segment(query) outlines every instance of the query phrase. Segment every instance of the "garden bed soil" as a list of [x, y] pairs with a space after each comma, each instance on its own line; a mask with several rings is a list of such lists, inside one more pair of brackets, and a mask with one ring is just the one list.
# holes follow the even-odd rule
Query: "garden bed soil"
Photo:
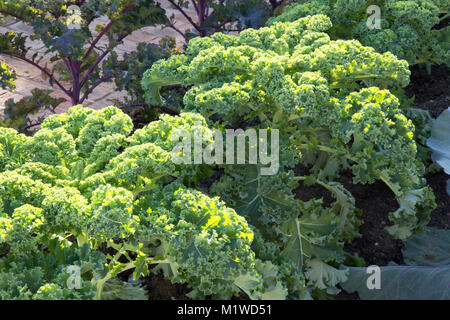
[[[389, 225], [388, 213], [396, 210], [398, 205], [392, 192], [384, 183], [379, 182], [369, 185], [353, 184], [351, 173], [344, 173], [339, 180], [353, 195], [356, 201], [356, 206], [362, 210], [362, 217], [363, 223], [360, 227], [360, 237], [345, 245], [345, 250], [350, 253], [357, 254], [364, 259], [367, 265], [387, 265], [391, 260], [399, 264], [404, 263], [402, 254], [403, 242], [395, 239], [386, 232], [385, 227]], [[432, 67], [432, 71], [429, 75], [425, 68], [416, 67], [412, 68], [411, 84], [406, 88], [406, 94], [410, 97], [414, 96], [415, 100], [411, 107], [429, 110], [432, 116], [436, 117], [450, 106], [450, 75], [449, 68], [444, 65]], [[433, 211], [429, 225], [443, 229], [450, 229], [450, 198], [446, 192], [447, 175], [443, 171], [431, 174], [426, 177], [429, 185], [433, 190], [436, 196], [437, 208]], [[187, 299], [186, 294], [191, 290], [185, 285], [172, 284], [161, 275], [152, 275], [144, 279], [144, 283], [148, 289], [151, 299]], [[320, 186], [310, 186], [303, 189], [301, 185], [295, 190], [297, 199], [306, 200], [313, 198], [324, 198], [324, 204], [331, 203], [334, 199]], [[338, 300], [359, 299], [357, 293], [348, 293], [343, 291], [335, 298]], [[237, 298], [246, 299], [242, 296]]]
[[186, 285], [176, 284], [171, 283], [169, 280], [165, 279], [162, 274], [157, 274], [145, 278], [143, 282], [144, 286], [148, 289], [149, 296], [149, 300], [173, 300], [171, 299], [180, 300], [186, 300], [189, 298], [185, 295], [192, 291]]

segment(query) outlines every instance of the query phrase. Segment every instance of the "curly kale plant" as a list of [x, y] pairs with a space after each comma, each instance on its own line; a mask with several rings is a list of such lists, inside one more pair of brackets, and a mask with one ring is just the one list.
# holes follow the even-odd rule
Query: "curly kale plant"
[[[113, 75], [107, 67], [113, 63], [117, 63], [117, 55], [109, 60], [108, 64], [103, 60], [134, 31], [143, 27], [166, 23], [168, 20], [163, 9], [154, 0], [141, 0], [137, 1], [123, 0], [100, 0], [80, 1], [58, 0], [49, 1], [19, 0], [16, 1], [0, 1], [0, 14], [24, 23], [33, 28], [33, 34], [29, 36], [15, 32], [0, 34], [0, 53], [18, 58], [41, 71], [44, 79], [49, 81], [51, 87], [55, 86], [65, 94], [65, 98], [74, 105], [84, 102], [95, 89], [104, 82], [111, 82]], [[42, 109], [50, 109], [49, 104], [43, 103], [34, 96], [23, 99], [15, 108], [31, 108], [34, 113]], [[28, 48], [30, 41], [39, 40], [45, 45], [45, 49], [32, 54]], [[45, 95], [49, 98], [49, 92], [41, 89], [38, 99]], [[102, 24], [100, 18], [107, 18], [106, 24]]]
[[[22, 210], [18, 210], [12, 222], [5, 218], [0, 218], [0, 227], [10, 245], [8, 254], [0, 259], [0, 299], [5, 300], [86, 300], [95, 298], [97, 294], [96, 280], [108, 271], [105, 268], [106, 258], [101, 252], [92, 250], [88, 244], [79, 246], [61, 238], [53, 238], [45, 243], [45, 250], [30, 252], [26, 252], [26, 255], [15, 256], [13, 252], [13, 241], [19, 241], [27, 238], [27, 233], [31, 232], [23, 220], [19, 223], [17, 219], [19, 212], [24, 213], [30, 209], [25, 205]], [[104, 284], [102, 293], [100, 298], [104, 300], [148, 300], [147, 293], [139, 284], [125, 282], [116, 278], [108, 281]], [[21, 231], [20, 237], [17, 231]], [[19, 237], [13, 238], [14, 234]]]
[[[45, 251], [28, 252], [19, 259], [14, 259], [13, 253], [6, 257], [0, 258], [0, 299], [5, 300], [63, 300], [93, 299], [96, 294], [96, 288], [92, 280], [96, 274], [103, 272], [103, 266], [106, 260], [102, 253], [90, 250], [87, 244], [77, 249], [75, 245], [71, 245], [67, 242], [56, 239], [47, 242], [49, 250]], [[32, 229], [28, 229], [23, 219], [20, 223], [16, 220], [20, 214], [25, 215], [26, 211], [31, 212], [31, 208], [26, 205], [16, 211], [12, 223], [5, 228], [6, 218], [0, 218], [0, 227], [5, 233], [8, 241], [13, 241], [14, 234], [21, 230], [23, 240]], [[72, 281], [71, 276], [79, 271], [80, 278]], [[18, 237], [14, 240], [19, 241]]]
[[[450, 26], [439, 25], [448, 18], [450, 4], [449, 0], [409, 0], [405, 1], [391, 0], [379, 0], [375, 1], [361, 0], [352, 1], [334, 0], [314, 0], [312, 1], [297, 1], [286, 7], [281, 15], [272, 18], [268, 21], [268, 25], [272, 25], [277, 22], [293, 21], [309, 15], [321, 14], [328, 15], [335, 26], [329, 31], [333, 38], [350, 39], [357, 38], [362, 44], [376, 48], [380, 52], [390, 52], [402, 59], [406, 59], [411, 65], [422, 63], [445, 63], [450, 65]], [[380, 10], [380, 27], [372, 28], [371, 16], [377, 12], [372, 9], [375, 4]]]
[[[407, 86], [409, 79], [409, 72], [406, 61], [399, 60], [390, 53], [379, 54], [372, 48], [363, 46], [356, 40], [342, 40], [332, 41], [324, 31], [331, 27], [330, 19], [321, 15], [301, 19], [291, 23], [280, 23], [257, 30], [247, 29], [238, 37], [216, 34], [209, 38], [196, 38], [190, 41], [185, 55], [176, 55], [158, 62], [146, 73], [142, 83], [146, 89], [149, 102], [161, 102], [158, 91], [161, 86], [180, 82], [191, 87], [184, 97], [185, 111], [198, 111], [208, 117], [218, 116], [224, 122], [239, 123], [239, 117], [259, 120], [260, 126], [280, 129], [303, 154], [304, 162], [314, 164], [312, 171], [316, 180], [332, 180], [341, 169], [349, 168], [353, 171], [355, 183], [371, 183], [377, 180], [383, 180], [397, 196], [402, 207], [390, 217], [398, 223], [389, 230], [394, 234], [404, 239], [425, 224], [431, 208], [426, 200], [431, 196], [422, 179], [423, 166], [416, 159], [417, 148], [414, 139], [414, 127], [399, 109], [399, 100], [387, 90]], [[288, 158], [285, 162], [294, 162]]]
[[176, 117], [166, 116], [133, 133], [133, 126], [130, 118], [117, 108], [111, 107], [96, 111], [78, 105], [70, 109], [68, 113], [50, 116], [44, 121], [40, 130], [32, 137], [19, 134], [13, 129], [0, 128], [0, 239], [11, 260], [47, 248], [48, 240], [70, 238], [79, 247], [89, 244], [93, 249], [109, 248], [104, 272], [92, 281], [96, 287], [95, 298], [101, 298], [104, 287], [121, 272], [134, 268], [135, 278], [149, 273], [149, 264], [158, 264], [157, 270], [163, 270], [172, 281], [186, 283], [193, 288], [192, 297], [207, 296], [229, 298], [240, 291], [235, 279], [241, 275], [251, 275], [261, 280], [261, 285], [254, 285], [255, 290], [262, 290], [262, 281], [256, 271], [254, 254], [250, 247], [253, 239], [253, 231], [244, 219], [218, 199], [209, 197], [186, 186], [193, 185], [208, 171], [202, 166], [175, 164], [171, 159], [171, 152], [176, 142], [172, 136], [176, 130], [184, 130], [193, 136], [195, 130], [202, 130], [206, 144], [213, 134], [200, 114], [183, 113]]
[[[410, 72], [406, 61], [397, 59], [391, 52], [381, 54], [355, 40], [332, 40], [325, 31], [331, 28], [331, 20], [322, 14], [286, 23], [276, 23], [258, 30], [246, 29], [238, 37], [218, 33], [206, 38], [195, 38], [190, 41], [185, 55], [178, 55], [156, 62], [146, 73], [142, 81], [149, 103], [158, 104], [165, 103], [158, 92], [163, 86], [181, 84], [190, 88], [184, 97], [184, 111], [198, 112], [221, 125], [278, 129], [280, 133], [280, 172], [272, 176], [262, 176], [256, 165], [223, 166], [225, 173], [211, 188], [211, 192], [220, 196], [256, 227], [265, 239], [276, 243], [284, 258], [294, 264], [299, 272], [304, 274], [312, 287], [334, 293], [336, 284], [345, 279], [345, 273], [337, 268], [348, 256], [342, 250], [343, 242], [358, 236], [359, 211], [351, 194], [336, 180], [342, 171], [352, 170], [354, 183], [369, 184], [381, 179], [393, 191], [399, 203], [399, 209], [389, 215], [392, 223], [387, 230], [395, 237], [403, 239], [423, 230], [435, 205], [433, 193], [426, 185], [423, 175], [424, 167], [418, 159], [413, 124], [399, 109], [399, 100], [389, 91], [408, 85]], [[327, 208], [315, 199], [305, 202], [296, 200], [292, 191], [301, 181], [305, 187], [317, 184], [332, 194], [336, 201]], [[283, 170], [296, 166], [307, 174], [295, 176], [293, 172]], [[263, 249], [256, 253], [259, 258], [265, 253]]]

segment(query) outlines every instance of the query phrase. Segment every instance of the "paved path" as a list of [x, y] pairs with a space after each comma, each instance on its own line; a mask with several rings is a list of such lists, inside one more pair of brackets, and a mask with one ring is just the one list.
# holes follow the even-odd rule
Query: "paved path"
[[[55, 86], [52, 89], [47, 80], [42, 79], [40, 70], [21, 60], [4, 55], [0, 55], [0, 58], [4, 60], [16, 69], [18, 76], [16, 83], [16, 88], [14, 92], [0, 89], [0, 112], [2, 117], [5, 100], [12, 98], [17, 102], [24, 97], [30, 95], [31, 89], [35, 88], [55, 90], [52, 96], [57, 97], [67, 97], [64, 93]], [[124, 39], [124, 43], [115, 49], [119, 56], [135, 50], [139, 42], [158, 43], [161, 38], [165, 36], [174, 36], [177, 41], [177, 46], [183, 45], [184, 41], [180, 34], [169, 28], [162, 29], [161, 27], [146, 27], [134, 32]], [[111, 100], [120, 98], [127, 94], [123, 91], [117, 91], [113, 83], [104, 83], [97, 87], [85, 102], [84, 105], [97, 109], [111, 105]], [[30, 36], [33, 30], [29, 25], [7, 18], [3, 22], [0, 27], [0, 33], [4, 33], [12, 31], [21, 32]], [[175, 15], [176, 27], [183, 31], [192, 28], [185, 17], [178, 11], [170, 8], [170, 4], [166, 1], [162, 0], [162, 5], [169, 17], [173, 14]], [[27, 54], [27, 57], [31, 57], [35, 52], [41, 52], [45, 49], [43, 43], [39, 41], [30, 41], [25, 44], [31, 48]], [[71, 105], [70, 101], [62, 104], [58, 107], [57, 112], [65, 112]], [[99, 18], [97, 23], [105, 23], [108, 18]], [[195, 17], [195, 12], [190, 9], [189, 15]], [[45, 58], [40, 64], [45, 65]]]

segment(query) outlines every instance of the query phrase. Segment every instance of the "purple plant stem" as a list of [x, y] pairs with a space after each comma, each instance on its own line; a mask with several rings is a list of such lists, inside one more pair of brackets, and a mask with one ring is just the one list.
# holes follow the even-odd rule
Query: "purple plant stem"
[[199, 27], [192, 19], [189, 15], [187, 15], [185, 11], [177, 4], [172, 0], [168, 0], [179, 12], [183, 14], [183, 15], [200, 34], [201, 31]]

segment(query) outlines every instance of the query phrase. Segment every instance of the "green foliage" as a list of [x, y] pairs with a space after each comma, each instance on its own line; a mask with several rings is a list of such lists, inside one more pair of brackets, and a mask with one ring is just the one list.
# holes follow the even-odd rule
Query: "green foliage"
[[286, 241], [286, 236], [290, 233], [284, 233], [280, 228], [292, 218], [292, 212], [298, 212], [299, 206], [292, 193], [293, 181], [293, 172], [285, 173], [284, 172], [273, 176], [261, 176], [258, 166], [243, 166], [231, 166], [225, 170], [227, 174], [213, 184], [210, 190], [212, 194], [220, 195], [222, 199], [236, 210], [240, 214], [246, 217], [250, 223], [260, 229], [266, 239], [280, 239]]
[[156, 63], [145, 74], [142, 83], [146, 90], [149, 103], [161, 101], [158, 91], [161, 86], [177, 83], [192, 87], [184, 96], [185, 110], [199, 112], [209, 117], [216, 116], [221, 120], [239, 124], [239, 117], [259, 120], [262, 127], [277, 128], [289, 137], [289, 141], [302, 152], [303, 164], [312, 165], [311, 171], [320, 181], [333, 180], [342, 169], [351, 168], [354, 175], [354, 183], [372, 183], [380, 178], [392, 189], [402, 207], [391, 216], [410, 231], [390, 229], [396, 236], [404, 238], [426, 225], [433, 200], [422, 179], [423, 165], [416, 158], [417, 148], [414, 138], [414, 126], [399, 109], [399, 100], [386, 89], [405, 87], [410, 79], [406, 61], [396, 59], [391, 53], [380, 54], [354, 40], [342, 40], [332, 41], [324, 31], [331, 27], [330, 20], [324, 16], [318, 15], [287, 23], [279, 23], [258, 30], [246, 29], [238, 38], [218, 33], [209, 38], [197, 38], [190, 41], [185, 55], [176, 55]]
[[[191, 298], [203, 298], [207, 295], [216, 298], [226, 299], [238, 293], [240, 289], [233, 284], [235, 280], [244, 270], [254, 270], [254, 253], [250, 250], [250, 245], [253, 239], [253, 233], [247, 222], [232, 209], [216, 198], [212, 199], [198, 191], [192, 190], [186, 190], [182, 185], [172, 184], [160, 191], [139, 200], [138, 206], [143, 206], [140, 216], [142, 222], [136, 237], [142, 241], [158, 241], [158, 246], [154, 250], [164, 261], [161, 268], [168, 277], [174, 282], [189, 283], [195, 290], [189, 294]], [[157, 208], [152, 210], [147, 208]]]
[[[115, 103], [128, 106], [155, 107], [146, 117], [153, 120], [161, 109], [181, 113], [177, 116], [161, 115], [159, 119], [136, 131], [130, 117], [114, 106], [97, 111], [77, 105], [67, 113], [49, 116], [32, 137], [8, 128], [0, 128], [0, 299], [147, 299], [140, 286], [118, 280], [118, 275], [132, 269], [134, 279], [161, 271], [172, 283], [185, 283], [192, 289], [189, 298], [228, 299], [243, 291], [252, 299], [298, 299], [327, 298], [339, 292], [338, 285], [345, 282], [353, 272], [342, 265], [360, 266], [362, 260], [343, 251], [344, 243], [359, 236], [360, 212], [351, 193], [338, 180], [342, 172], [352, 173], [353, 183], [370, 184], [380, 179], [393, 191], [400, 208], [388, 215], [392, 223], [386, 230], [396, 238], [405, 239], [424, 230], [434, 206], [434, 196], [423, 177], [428, 154], [424, 145], [431, 130], [438, 142], [444, 139], [441, 130], [431, 129], [431, 118], [417, 110], [403, 110], [396, 95], [409, 81], [408, 63], [384, 48], [384, 35], [367, 35], [380, 53], [368, 46], [362, 31], [346, 25], [367, 19], [362, 1], [326, 7], [324, 1], [314, 1], [319, 6], [296, 5], [261, 29], [245, 29], [237, 37], [215, 31], [261, 25], [267, 4], [256, 1], [196, 1], [200, 21], [191, 35], [212, 36], [191, 38], [184, 54], [177, 54], [169, 39], [159, 45], [139, 44], [137, 51], [120, 58], [111, 50], [130, 32], [148, 24], [167, 23], [155, 1], [90, 1], [81, 3], [81, 29], [69, 28], [67, 1], [32, 1], [0, 2], [0, 12], [23, 18], [35, 28], [34, 38], [42, 40], [57, 63], [53, 69], [41, 68], [51, 83], [66, 91], [59, 81], [72, 80], [73, 87], [67, 91], [75, 105], [84, 100], [100, 83], [114, 79], [118, 88], [130, 92], [128, 99]], [[221, 165], [220, 177], [209, 186], [209, 196], [197, 190], [202, 179], [210, 176], [212, 166], [177, 163], [172, 157], [182, 129], [188, 140], [202, 133], [204, 150], [215, 138], [209, 124], [222, 128], [234, 127], [279, 130], [280, 167], [274, 175], [261, 175], [262, 164]], [[415, 26], [423, 18], [440, 16], [428, 1], [383, 1], [383, 8], [391, 7], [391, 30], [406, 32], [410, 25], [435, 36], [442, 31], [429, 31], [437, 22], [432, 18], [424, 26]], [[32, 97], [6, 104], [7, 124], [25, 131], [37, 124], [24, 120], [30, 114], [44, 108], [54, 112], [61, 100], [50, 97], [50, 91], [32, 90]], [[427, 42], [433, 51], [416, 51], [412, 37], [395, 44], [403, 58], [436, 62], [444, 57], [434, 41]], [[39, 57], [26, 58], [25, 36], [12, 33], [0, 37], [0, 50], [38, 66]], [[312, 185], [321, 186], [335, 201], [323, 201], [300, 194]], [[81, 289], [69, 290], [69, 266], [81, 266]], [[89, 25], [100, 15], [107, 15], [111, 22], [94, 28], [108, 40], [103, 48]], [[417, 4], [423, 7], [402, 29], [396, 23]], [[363, 44], [356, 40], [331, 40], [357, 31]], [[298, 19], [297, 14], [306, 7], [309, 13], [326, 13]], [[434, 157], [445, 163], [443, 148], [436, 148]], [[183, 149], [180, 155], [192, 161], [195, 153]], [[184, 1], [170, 1], [182, 11], [189, 4]], [[249, 3], [261, 5], [250, 9]]]
[[[68, 7], [73, 3], [65, 0], [43, 1], [20, 0], [15, 2], [1, 1], [1, 12], [24, 21], [34, 27], [35, 32], [32, 38], [42, 40], [48, 49], [48, 53], [56, 53], [63, 57], [70, 57], [74, 60], [79, 60], [83, 58], [84, 54], [83, 46], [89, 38], [93, 37], [92, 31], [88, 28], [90, 22], [94, 19], [105, 15], [110, 19], [116, 19], [109, 29], [100, 28], [107, 36], [109, 45], [120, 42], [120, 38], [143, 26], [156, 24], [164, 22], [163, 10], [151, 0], [143, 0], [136, 3], [126, 0], [91, 1], [79, 3], [79, 12], [74, 12]], [[80, 28], [73, 27], [72, 23], [80, 24]], [[78, 15], [82, 19], [78, 21], [73, 21]]]
[[[357, 230], [361, 222], [358, 218], [360, 211], [356, 209], [353, 197], [339, 183], [316, 181], [321, 185], [329, 189], [336, 198], [336, 202], [329, 207], [323, 207], [321, 200], [312, 200], [305, 202], [296, 200], [292, 190], [296, 185], [292, 171], [279, 173], [273, 176], [258, 176], [259, 169], [255, 166], [233, 166], [229, 169], [225, 169], [226, 175], [212, 185], [210, 192], [219, 195], [240, 214], [247, 218], [249, 222], [257, 227], [263, 238], [276, 248], [283, 248], [279, 258], [273, 260], [273, 254], [267, 244], [255, 250], [258, 258], [268, 256], [272, 262], [282, 261], [282, 265], [287, 265], [292, 270], [317, 273], [323, 267], [320, 263], [329, 263], [329, 271], [335, 270], [336, 275], [343, 273], [331, 265], [339, 266], [347, 257], [343, 249], [344, 239], [352, 239], [359, 234]], [[317, 282], [323, 284], [329, 275], [323, 275], [323, 280], [316, 278], [309, 283], [312, 288], [326, 289], [330, 293], [336, 293], [335, 284], [328, 286], [317, 286]], [[288, 273], [289, 280], [285, 279], [283, 283], [288, 287], [289, 296], [296, 299], [305, 297], [305, 291], [293, 290], [288, 284], [292, 276]], [[314, 177], [310, 176], [308, 180], [314, 181]]]
[[117, 86], [118, 90], [126, 90], [129, 94], [125, 99], [123, 105], [129, 105], [146, 103], [143, 100], [144, 93], [140, 83], [143, 73], [156, 61], [160, 59], [169, 57], [173, 47], [166, 48], [150, 43], [139, 43], [136, 51], [129, 53], [125, 53], [122, 59], [119, 62], [117, 53], [113, 52], [111, 54], [105, 62], [106, 64], [104, 71], [108, 74], [112, 75]]
[[[9, 108], [14, 110], [10, 120], [6, 124], [20, 130], [28, 127], [26, 114], [50, 108], [54, 109], [55, 105], [67, 100], [76, 105], [85, 101], [89, 96], [101, 83], [112, 82], [111, 63], [119, 63], [113, 57], [107, 61], [104, 59], [134, 31], [146, 26], [165, 24], [168, 20], [163, 9], [154, 0], [111, 0], [73, 1], [63, 0], [43, 1], [19, 0], [17, 1], [0, 1], [0, 14], [15, 19], [32, 27], [34, 31], [30, 36], [14, 32], [0, 34], [0, 53], [15, 57], [29, 64], [33, 68], [37, 68], [41, 71], [43, 79], [48, 80], [51, 87], [55, 86], [65, 94], [65, 99], [54, 99], [49, 96], [49, 92], [42, 91], [15, 103], [9, 101]], [[2, 63], [1, 68], [2, 72], [1, 85], [13, 86], [10, 80], [14, 75]], [[44, 49], [31, 55], [29, 50], [28, 43], [37, 40], [41, 41], [46, 45]], [[130, 78], [135, 72], [135, 65], [130, 65]], [[99, 23], [99, 18], [108, 18], [106, 25]]]
[[168, 57], [177, 51], [176, 46], [175, 39], [170, 37], [165, 37], [160, 41], [159, 45], [148, 43], [139, 43], [136, 50], [130, 53], [125, 53], [120, 60], [116, 52], [113, 51], [105, 61], [103, 69], [104, 75], [112, 77], [118, 90], [125, 90], [128, 95], [121, 100], [115, 100], [114, 104], [130, 115], [135, 122], [146, 124], [157, 119], [161, 111], [173, 114], [177, 113], [181, 110], [182, 96], [185, 90], [178, 86], [164, 90], [163, 94], [170, 102], [171, 108], [161, 109], [157, 107], [150, 107], [147, 105], [144, 97], [145, 93], [141, 85], [141, 80], [144, 73], [154, 62], [160, 59]]
[[[132, 32], [147, 26], [160, 25], [173, 28], [186, 39], [199, 35], [204, 36], [221, 30], [236, 29], [240, 30], [246, 27], [258, 27], [264, 24], [270, 13], [268, 4], [261, 0], [231, 1], [216, 1], [202, 0], [190, 3], [182, 0], [170, 1], [176, 10], [188, 17], [186, 10], [190, 5], [196, 10], [198, 22], [188, 18], [193, 28], [185, 33], [175, 26], [174, 16], [168, 18], [165, 12], [160, 6], [160, 1], [152, 0], [112, 0], [74, 1], [64, 0], [42, 1], [21, 0], [19, 1], [0, 1], [0, 14], [15, 19], [33, 27], [33, 34], [29, 36], [19, 33], [12, 32], [0, 35], [0, 53], [21, 59], [42, 72], [42, 78], [65, 93], [65, 100], [60, 99], [49, 101], [49, 93], [34, 94], [18, 102], [9, 101], [9, 108], [15, 110], [6, 124], [24, 132], [40, 123], [39, 119], [33, 123], [28, 123], [27, 114], [54, 108], [55, 103], [67, 100], [74, 105], [85, 102], [98, 86], [106, 82], [114, 81], [119, 90], [126, 90], [130, 95], [123, 101], [115, 101], [116, 105], [123, 107], [127, 112], [145, 123], [155, 120], [160, 112], [159, 108], [149, 108], [143, 99], [140, 82], [143, 72], [151, 66], [153, 62], [161, 58], [167, 58], [174, 50], [174, 40], [164, 41], [159, 46], [140, 42], [136, 51], [119, 58], [114, 50]], [[178, 112], [176, 107], [184, 91], [179, 87], [165, 89], [165, 96], [174, 105], [174, 109], [162, 109], [173, 115]], [[10, 68], [2, 63], [0, 67], [0, 86], [13, 88], [14, 73]], [[31, 40], [41, 40], [46, 48], [30, 56], [28, 44]], [[107, 17], [105, 24], [98, 22]], [[43, 63], [49, 59], [51, 64]]]
[[[8, 264], [34, 253], [49, 250], [49, 256], [55, 253], [48, 246], [48, 238], [64, 239], [72, 236], [80, 247], [89, 244], [94, 249], [107, 248], [105, 269], [91, 281], [95, 298], [100, 299], [108, 288], [106, 284], [123, 271], [134, 269], [135, 278], [149, 273], [149, 264], [157, 264], [173, 282], [187, 283], [193, 290], [191, 296], [199, 298], [209, 295], [218, 298], [229, 298], [240, 292], [233, 280], [241, 274], [251, 274], [258, 277], [255, 267], [254, 254], [250, 247], [253, 239], [253, 232], [246, 220], [216, 198], [211, 198], [187, 186], [194, 185], [207, 171], [200, 165], [196, 166], [172, 163], [171, 152], [177, 142], [173, 137], [177, 130], [186, 130], [192, 137], [201, 128], [205, 137], [213, 137], [202, 116], [192, 113], [184, 113], [175, 117], [164, 115], [160, 120], [134, 132], [131, 119], [116, 107], [110, 107], [97, 111], [79, 105], [70, 109], [68, 113], [53, 115], [45, 119], [40, 130], [30, 138], [10, 128], [0, 128], [0, 241], [7, 248]], [[34, 290], [31, 296], [18, 296], [18, 298], [51, 298], [68, 296], [60, 284], [49, 281], [37, 294]], [[36, 268], [40, 266], [30, 263], [29, 268]]]
[[[96, 274], [100, 274], [103, 270], [103, 265], [106, 261], [105, 257], [99, 252], [92, 251], [87, 244], [78, 248], [74, 245], [66, 241], [61, 241], [56, 239], [46, 241], [49, 251], [36, 251], [30, 252], [19, 259], [5, 258], [7, 257], [0, 258], [0, 298], [3, 300], [58, 300], [65, 299], [69, 300], [80, 299], [92, 299], [95, 295], [96, 289], [91, 281]], [[78, 288], [70, 288], [68, 283], [72, 281], [70, 278], [73, 273], [70, 268], [78, 267], [80, 271], [80, 280]], [[22, 230], [29, 235], [32, 230]], [[17, 227], [19, 222], [13, 222]]]
[[148, 293], [137, 283], [120, 281], [119, 279], [112, 279], [107, 281], [104, 286], [104, 290], [101, 297], [103, 300], [148, 300]]
[[[330, 18], [334, 25], [329, 34], [335, 39], [352, 39], [357, 38], [362, 44], [376, 48], [380, 52], [390, 52], [402, 59], [406, 60], [412, 65], [420, 63], [445, 63], [450, 65], [449, 44], [450, 27], [436, 28], [448, 15], [448, 11], [450, 4], [448, 0], [409, 0], [405, 1], [389, 0], [368, 1], [364, 0], [347, 1], [339, 0], [315, 0], [311, 1], [297, 1], [286, 7], [281, 15], [271, 18], [267, 24], [271, 25], [277, 22], [284, 22], [293, 21], [309, 15], [322, 14], [326, 15]], [[374, 12], [367, 9], [372, 5], [376, 5], [380, 8], [381, 28], [368, 28], [367, 22]]]
[[[268, 243], [260, 246], [255, 252], [258, 259], [271, 260], [277, 266], [288, 263], [291, 269], [303, 275], [313, 297], [323, 297], [337, 292], [335, 285], [346, 279], [346, 272], [338, 269], [340, 264], [349, 257], [342, 249], [343, 243], [358, 236], [360, 210], [356, 209], [354, 197], [337, 180], [341, 172], [349, 170], [353, 173], [353, 183], [369, 184], [381, 180], [389, 186], [398, 200], [399, 209], [389, 215], [393, 225], [386, 229], [394, 236], [403, 240], [423, 230], [435, 205], [434, 196], [423, 178], [424, 167], [417, 155], [414, 124], [403, 113], [399, 106], [399, 99], [388, 90], [396, 91], [408, 85], [410, 72], [406, 61], [397, 59], [391, 52], [381, 54], [355, 40], [331, 40], [326, 31], [332, 27], [330, 19], [321, 14], [286, 23], [275, 23], [271, 26], [258, 29], [245, 29], [238, 37], [217, 33], [209, 37], [191, 39], [184, 55], [174, 55], [167, 59], [156, 62], [144, 75], [142, 83], [149, 104], [160, 104], [165, 102], [159, 93], [164, 86], [181, 85], [189, 88], [184, 97], [184, 111], [198, 112], [221, 126], [255, 127], [280, 131], [280, 171], [274, 176], [261, 176], [257, 165], [223, 166], [224, 174], [212, 185], [210, 192], [220, 197], [253, 225]], [[305, 189], [312, 184], [320, 185], [335, 198], [335, 202], [326, 208], [318, 198], [303, 202], [295, 199], [293, 190], [301, 180]], [[293, 277], [287, 276], [284, 283], [290, 297], [302, 296], [290, 283]], [[272, 246], [281, 251], [281, 259], [266, 253]], [[303, 176], [295, 176], [289, 169], [295, 166], [307, 173]]]
[[[433, 118], [428, 110], [427, 110], [408, 107], [403, 110], [404, 114], [413, 122], [415, 129], [415, 138], [417, 145], [418, 152], [418, 156], [425, 165], [431, 162], [431, 156], [432, 152], [427, 146], [427, 140], [430, 136], [433, 123], [434, 119]], [[430, 167], [426, 169], [430, 170]]]

